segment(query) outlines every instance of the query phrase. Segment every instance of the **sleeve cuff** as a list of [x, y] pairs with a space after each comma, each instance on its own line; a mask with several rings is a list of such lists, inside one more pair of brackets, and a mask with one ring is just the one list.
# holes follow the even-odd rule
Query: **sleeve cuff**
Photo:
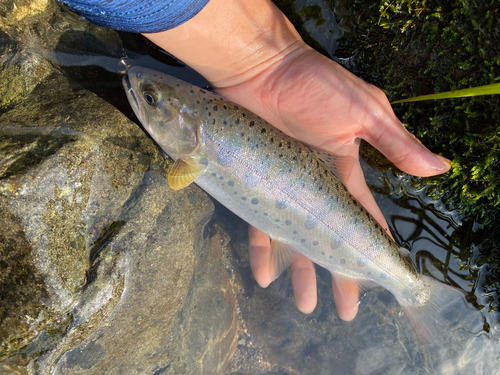
[[184, 23], [193, 17], [202, 10], [209, 0], [58, 0], [72, 11], [83, 16], [93, 23], [97, 25], [124, 31], [139, 33], [156, 33], [174, 28]]

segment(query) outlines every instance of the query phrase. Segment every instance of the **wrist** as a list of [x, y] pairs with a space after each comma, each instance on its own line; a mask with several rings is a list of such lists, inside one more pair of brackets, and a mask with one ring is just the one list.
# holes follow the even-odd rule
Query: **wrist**
[[144, 35], [158, 45], [168, 51], [203, 75], [216, 87], [222, 88], [234, 86], [251, 80], [260, 75], [268, 74], [281, 64], [300, 55], [309, 49], [302, 40], [290, 22], [270, 0], [211, 0], [205, 8], [192, 19], [174, 29], [158, 33]]

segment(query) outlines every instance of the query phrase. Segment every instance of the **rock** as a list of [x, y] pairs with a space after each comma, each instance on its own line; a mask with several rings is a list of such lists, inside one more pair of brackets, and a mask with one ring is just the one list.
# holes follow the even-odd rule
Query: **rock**
[[[27, 1], [3, 3], [0, 12], [2, 47], [1, 87], [7, 94], [0, 106], [0, 223], [0, 372], [41, 374], [56, 373], [119, 373], [123, 367], [130, 373], [221, 373], [237, 346], [238, 321], [234, 296], [222, 257], [222, 250], [228, 240], [224, 233], [213, 228], [211, 200], [195, 185], [176, 193], [168, 188], [166, 171], [170, 162], [139, 127], [112, 106], [67, 78], [64, 72], [47, 60], [56, 57], [52, 49], [32, 49], [34, 45], [48, 47], [61, 45], [54, 43], [64, 35], [64, 42], [84, 45], [91, 40], [102, 40], [105, 45], [116, 46], [116, 32], [98, 28], [98, 32], [85, 32], [85, 23], [64, 13], [52, 2]], [[9, 21], [14, 14], [26, 21], [22, 28]]]

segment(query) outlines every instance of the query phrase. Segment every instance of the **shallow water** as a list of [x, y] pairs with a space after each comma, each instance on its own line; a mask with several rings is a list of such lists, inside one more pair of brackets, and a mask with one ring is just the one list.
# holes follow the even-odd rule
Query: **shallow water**
[[[358, 318], [349, 323], [341, 322], [336, 315], [331, 289], [330, 274], [318, 267], [319, 300], [317, 309], [307, 317], [294, 308], [289, 271], [285, 273], [266, 290], [259, 288], [253, 280], [248, 264], [246, 224], [217, 203], [213, 225], [221, 227], [231, 238], [228, 257], [234, 284], [240, 286], [236, 294], [241, 330], [245, 333], [240, 335], [235, 355], [228, 365], [226, 374], [255, 374], [259, 373], [288, 374], [432, 374], [437, 371], [444, 374], [481, 373], [480, 367], [472, 370], [460, 356], [461, 344], [445, 353], [431, 349], [422, 344], [404, 313], [391, 294], [378, 288], [367, 292], [362, 296]], [[476, 280], [470, 276], [475, 266], [469, 256], [480, 253], [481, 243], [461, 240], [470, 237], [462, 234], [461, 219], [457, 213], [448, 211], [442, 202], [432, 200], [425, 195], [425, 189], [415, 190], [412, 178], [387, 167], [384, 161], [378, 163], [368, 158], [362, 165], [369, 185], [389, 224], [395, 238], [411, 250], [411, 258], [421, 272], [465, 291], [476, 306], [488, 306], [490, 295], [484, 291], [481, 284], [488, 274], [487, 264], [475, 272], [480, 276]], [[112, 54], [90, 45], [84, 46], [66, 45], [63, 37], [55, 53], [46, 55], [78, 84], [106, 100], [138, 123], [128, 105], [117, 70], [119, 60], [125, 53], [134, 64], [162, 71], [201, 86], [206, 86], [206, 81], [181, 63], [157, 49], [144, 47], [144, 38], [122, 34], [124, 47], [116, 45]], [[65, 350], [58, 365], [59, 373], [71, 373], [66, 364], [88, 361], [91, 355], [104, 356], [103, 351], [76, 342]], [[307, 19], [306, 30], [332, 55], [335, 50], [337, 37], [343, 34], [336, 24], [318, 29]], [[93, 336], [104, 335], [111, 331], [128, 330], [132, 333], [130, 316], [119, 314], [135, 296], [129, 293], [116, 311], [109, 317], [118, 324], [110, 329], [109, 322], [96, 330]], [[485, 349], [480, 345], [484, 334], [473, 341], [467, 355], [481, 355], [473, 349], [481, 348], [488, 360], [498, 356], [498, 348], [486, 340]], [[498, 332], [498, 314], [485, 308], [485, 323], [490, 326], [492, 332]], [[136, 284], [137, 292], [146, 295], [148, 283]], [[161, 174], [149, 170], [147, 178], [162, 180]], [[319, 1], [325, 19], [333, 15]], [[482, 356], [471, 361], [479, 365], [485, 360]], [[86, 311], [77, 309], [75, 316], [82, 317]], [[159, 314], [148, 318], [157, 321], [163, 317]], [[78, 350], [88, 355], [78, 358]], [[103, 290], [101, 294], [111, 294], [112, 290]], [[305, 2], [297, 2], [297, 10]], [[447, 363], [445, 356], [450, 356], [451, 362]], [[144, 190], [151, 186], [144, 182]], [[134, 268], [124, 267], [128, 273]], [[72, 328], [77, 328], [77, 318]]]

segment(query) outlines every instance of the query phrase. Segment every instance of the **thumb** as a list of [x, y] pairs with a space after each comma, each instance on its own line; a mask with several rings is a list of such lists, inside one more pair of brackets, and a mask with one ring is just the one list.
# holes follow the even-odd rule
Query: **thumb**
[[398, 168], [410, 174], [423, 177], [431, 176], [443, 173], [449, 170], [451, 165], [449, 160], [428, 150], [415, 136], [409, 133], [395, 115], [384, 93], [383, 96], [378, 98], [382, 101], [379, 108], [385, 108], [386, 110], [382, 112], [380, 111], [372, 117], [371, 123], [365, 126], [363, 133], [360, 136], [380, 151]]

